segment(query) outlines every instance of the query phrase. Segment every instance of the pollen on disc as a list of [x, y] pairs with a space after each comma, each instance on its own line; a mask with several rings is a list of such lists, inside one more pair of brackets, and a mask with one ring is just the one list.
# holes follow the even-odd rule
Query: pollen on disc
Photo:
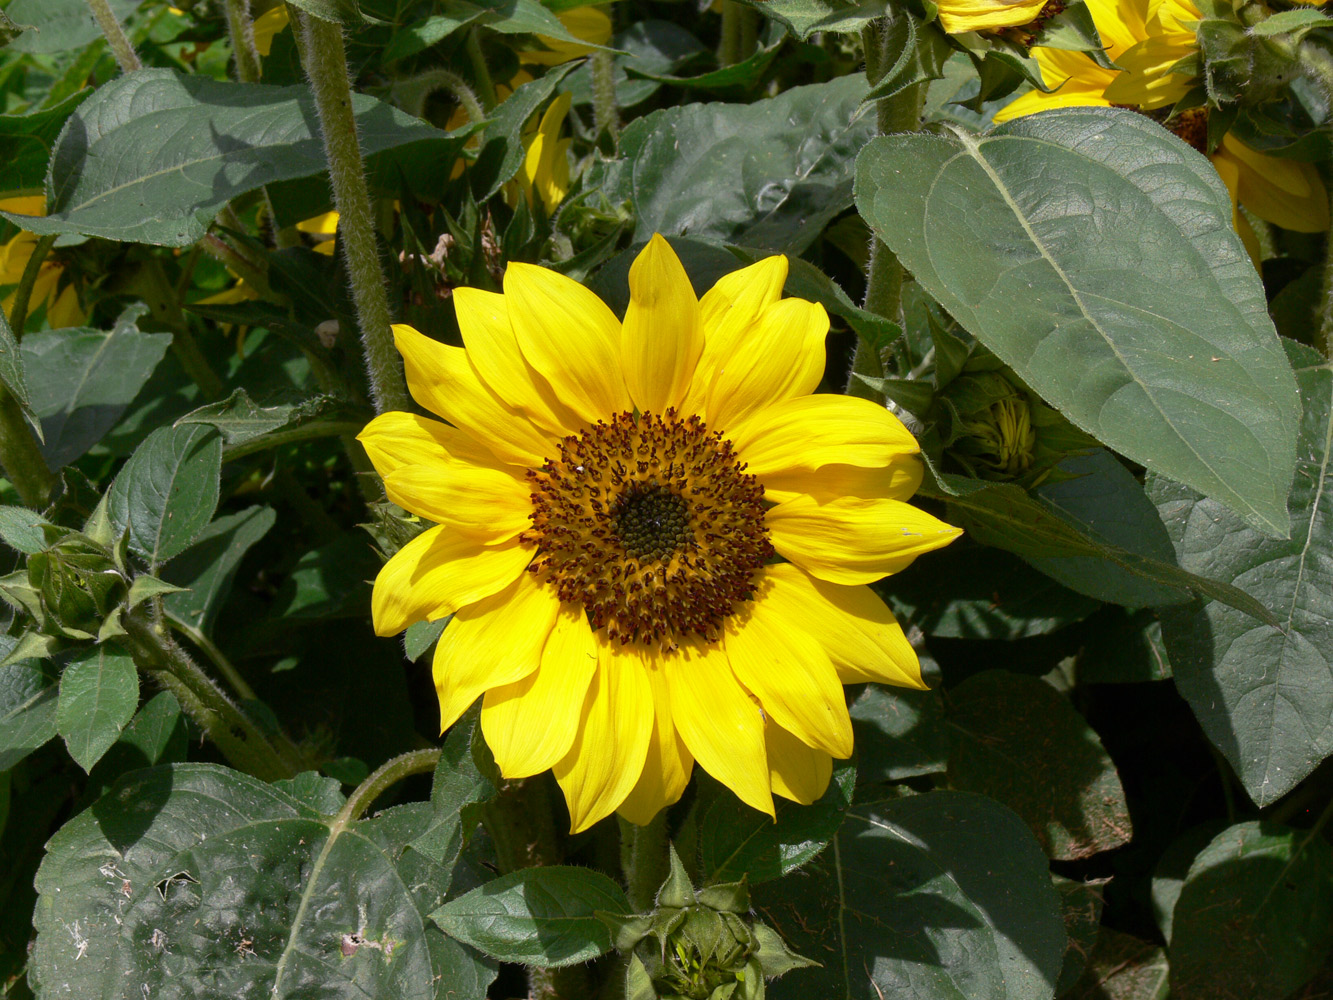
[[756, 573], [774, 553], [764, 522], [763, 487], [739, 462], [729, 442], [708, 430], [697, 414], [682, 418], [669, 409], [663, 415], [622, 413], [561, 441], [559, 455], [528, 474], [532, 495], [532, 525], [522, 540], [536, 544], [537, 554], [529, 568], [555, 586], [562, 601], [581, 603], [592, 625], [622, 643], [645, 642], [669, 651], [691, 637], [718, 639], [724, 620], [752, 595]]

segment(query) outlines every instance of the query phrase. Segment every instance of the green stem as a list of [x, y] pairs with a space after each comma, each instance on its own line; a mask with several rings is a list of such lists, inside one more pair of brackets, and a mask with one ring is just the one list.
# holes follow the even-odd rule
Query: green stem
[[270, 301], [279, 301], [271, 290], [264, 268], [241, 253], [223, 238], [213, 233], [208, 233], [201, 239], [200, 244], [206, 252], [243, 279], [263, 297]]
[[[1314, 345], [1326, 358], [1333, 359], [1333, 233], [1329, 233], [1326, 240], [1322, 295], [1314, 341]], [[1333, 185], [1329, 189], [1333, 193]]]
[[0, 386], [0, 464], [26, 506], [38, 510], [45, 508], [55, 488], [56, 479], [48, 467], [28, 426], [19, 403], [7, 388]]
[[335, 827], [342, 830], [359, 818], [388, 788], [410, 776], [434, 771], [440, 760], [441, 752], [439, 748], [433, 748], [407, 752], [386, 762], [367, 777], [351, 794], [335, 820]]
[[110, 7], [108, 0], [87, 0], [87, 4], [97, 21], [122, 72], [129, 73], [142, 69], [142, 64], [133, 47]]
[[171, 637], [164, 623], [153, 622], [139, 610], [121, 616], [126, 633], [124, 640], [139, 670], [173, 692], [182, 706], [200, 726], [234, 767], [266, 781], [295, 776], [303, 768], [295, 755], [282, 753]]
[[167, 277], [160, 260], [153, 256], [143, 267], [142, 276], [147, 288], [145, 298], [155, 319], [169, 327], [172, 332], [172, 351], [189, 377], [194, 381], [205, 398], [211, 400], [220, 398], [225, 393], [225, 384], [212, 368], [195, 340], [188, 321], [174, 295], [174, 287]]
[[258, 82], [261, 76], [260, 59], [255, 43], [249, 0], [226, 0], [225, 7], [231, 45], [235, 58], [238, 79], [242, 82], [251, 83]]
[[741, 12], [740, 37], [740, 48], [739, 53], [740, 61], [747, 59], [754, 53], [758, 43], [759, 13], [748, 7], [742, 7]]
[[393, 342], [390, 309], [374, 231], [372, 211], [352, 106], [352, 98], [341, 28], [312, 16], [300, 17], [305, 44], [305, 70], [315, 96], [336, 208], [340, 214], [338, 242], [349, 274], [373, 400], [378, 412], [411, 409], [401, 363]]
[[21, 341], [28, 315], [32, 291], [43, 264], [57, 238], [57, 234], [49, 234], [38, 239], [20, 277], [19, 283], [15, 291], [9, 321], [15, 339]]
[[257, 695], [221, 650], [202, 630], [168, 613], [166, 618], [171, 627], [187, 638], [204, 653], [232, 687], [236, 694], [243, 700], [258, 700]]
[[744, 12], [742, 6], [734, 0], [723, 0], [721, 14], [722, 19], [720, 48], [718, 53], [719, 63], [723, 66], [730, 66], [740, 61], [740, 56], [742, 33], [741, 20]]
[[473, 26], [467, 33], [465, 47], [473, 73], [475, 89], [484, 109], [489, 110], [497, 105], [497, 96], [494, 84], [482, 50], [479, 30]]
[[667, 811], [663, 809], [647, 826], [640, 827], [619, 817], [619, 822], [622, 841], [622, 863], [630, 904], [635, 912], [644, 913], [653, 909], [658, 891], [667, 878], [670, 870], [666, 824]]
[[358, 434], [365, 426], [365, 421], [318, 421], [288, 429], [274, 431], [224, 448], [223, 461], [231, 461], [256, 453], [274, 449], [283, 445], [334, 436]]
[[485, 121], [486, 113], [476, 93], [461, 76], [447, 69], [437, 68], [408, 79], [396, 82], [393, 86], [396, 101], [407, 113], [419, 118], [424, 116], [425, 103], [432, 94], [440, 90], [446, 90], [450, 92], [468, 117], [470, 123]]
[[606, 51], [597, 50], [592, 54], [591, 61], [592, 89], [595, 130], [599, 135], [605, 131], [611, 138], [614, 143], [618, 143], [620, 129], [614, 77], [614, 64], [612, 54]]

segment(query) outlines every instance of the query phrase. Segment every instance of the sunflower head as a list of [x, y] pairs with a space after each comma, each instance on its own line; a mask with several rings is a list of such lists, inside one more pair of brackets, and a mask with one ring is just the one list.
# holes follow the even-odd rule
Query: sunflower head
[[681, 795], [696, 761], [755, 808], [772, 814], [772, 794], [810, 803], [828, 786], [832, 758], [851, 754], [851, 727], [840, 683], [873, 680], [923, 687], [915, 655], [886, 606], [867, 586], [960, 533], [906, 502], [921, 479], [915, 440], [889, 411], [864, 399], [813, 394], [823, 375], [828, 318], [820, 305], [781, 296], [788, 262], [775, 256], [725, 276], [700, 299], [667, 241], [654, 236], [629, 270], [630, 302], [622, 321], [588, 289], [552, 271], [515, 262], [503, 276], [503, 295], [459, 287], [453, 296], [464, 347], [448, 346], [404, 325], [394, 329], [415, 400], [446, 422], [405, 413], [383, 413], [359, 436], [384, 479], [388, 500], [435, 525], [403, 546], [376, 578], [372, 605], [377, 632], [392, 635], [416, 621], [453, 616], [434, 654], [434, 674], [444, 728], [482, 697], [481, 729], [505, 778], [554, 770], [578, 831], [613, 811], [642, 824]]

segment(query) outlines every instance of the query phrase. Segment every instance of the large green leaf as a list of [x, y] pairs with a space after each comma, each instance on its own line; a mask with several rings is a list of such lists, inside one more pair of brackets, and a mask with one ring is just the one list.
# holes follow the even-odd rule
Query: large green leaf
[[594, 913], [628, 914], [632, 910], [621, 888], [606, 876], [586, 868], [555, 866], [523, 869], [498, 878], [450, 901], [430, 916], [447, 933], [500, 960], [549, 967], [559, 967], [589, 960], [612, 949], [610, 930]]
[[4, 191], [42, 188], [51, 150], [66, 119], [93, 91], [86, 88], [50, 106], [23, 114], [0, 115], [0, 161], [7, 165], [2, 187]]
[[1294, 380], [1267, 314], [1263, 288], [1234, 230], [1229, 196], [1208, 160], [1140, 114], [1117, 109], [1079, 108], [1026, 117], [979, 137], [955, 128], [947, 135], [912, 134], [878, 137], [858, 156], [856, 198], [862, 215], [927, 290], [960, 322], [1072, 422], [1132, 459], [1218, 499], [1263, 531], [1281, 535], [1288, 530], [1285, 502], [1295, 457], [1299, 407]]
[[1168, 1000], [1168, 962], [1164, 951], [1161, 947], [1103, 926], [1094, 948], [1088, 958], [1087, 967], [1072, 991], [1064, 996], [1069, 1000]]
[[[0, 668], [0, 771], [6, 771], [57, 735], [56, 720], [58, 693], [58, 674], [51, 660], [19, 660]], [[0, 636], [0, 652], [7, 656], [18, 643], [14, 636]]]
[[1178, 1000], [1274, 1000], [1293, 993], [1321, 967], [1333, 940], [1333, 848], [1314, 830], [1299, 830], [1254, 820], [1224, 830], [1194, 859], [1176, 903], [1169, 952], [1171, 963], [1171, 995]]
[[803, 41], [811, 34], [818, 31], [845, 33], [857, 32], [872, 21], [885, 15], [885, 6], [882, 0], [742, 0], [749, 5], [784, 24]]
[[851, 762], [839, 761], [824, 796], [807, 806], [778, 802], [776, 821], [740, 803], [733, 794], [718, 794], [701, 821], [700, 840], [703, 868], [709, 882], [724, 883], [747, 879], [752, 884], [782, 877], [802, 866], [823, 851], [840, 826], [850, 805], [857, 769]]
[[521, 134], [524, 127], [556, 90], [573, 65], [554, 68], [539, 79], [521, 85], [492, 112], [484, 133], [483, 143], [476, 162], [468, 169], [469, 181], [479, 200], [483, 201], [498, 192], [504, 184], [513, 178], [522, 164], [525, 153]]
[[[44, 218], [10, 216], [24, 228], [37, 233], [73, 232], [125, 241], [175, 246], [189, 245], [202, 237], [218, 211], [233, 198], [271, 182], [309, 176], [327, 169], [312, 96], [305, 86], [278, 87], [217, 81], [203, 76], [184, 76], [166, 69], [147, 69], [124, 75], [102, 86], [69, 120], [53, 152], [48, 179], [48, 215]], [[466, 137], [451, 136], [366, 95], [352, 96], [362, 148], [366, 154], [417, 143], [431, 143], [431, 154], [445, 162], [460, 148]]]
[[175, 557], [162, 578], [187, 590], [166, 596], [165, 607], [172, 616], [206, 633], [210, 633], [215, 619], [230, 590], [233, 577], [245, 552], [266, 534], [276, 521], [276, 514], [272, 508], [255, 506], [219, 518], [203, 529], [190, 547]]
[[[49, 53], [80, 48], [102, 37], [102, 33], [86, 0], [13, 0], [5, 7], [5, 13], [17, 24], [28, 29], [6, 47], [12, 52]], [[137, 0], [110, 0], [109, 5], [113, 14], [122, 21], [136, 9]]]
[[1297, 373], [1305, 409], [1290, 500], [1290, 539], [1279, 541], [1261, 535], [1214, 501], [1160, 477], [1150, 477], [1149, 487], [1185, 568], [1227, 581], [1249, 591], [1278, 613], [1281, 628], [1267, 627], [1217, 602], [1163, 612], [1162, 630], [1178, 689], [1189, 702], [1209, 738], [1228, 759], [1253, 800], [1263, 807], [1287, 793], [1333, 751], [1333, 567], [1326, 556], [1333, 546], [1329, 465], [1333, 450], [1333, 370], [1308, 348], [1292, 347], [1302, 365]]
[[945, 771], [948, 755], [948, 732], [939, 690], [916, 690], [868, 684], [850, 705], [858, 757], [858, 769], [863, 777], [891, 781]]
[[21, 346], [23, 362], [27, 372], [33, 407], [43, 429], [42, 453], [51, 469], [58, 469], [82, 456], [110, 431], [150, 377], [171, 344], [171, 335], [140, 332], [136, 321], [147, 309], [141, 305], [125, 310], [109, 332], [84, 328], [43, 331], [25, 336]]
[[948, 772], [953, 787], [992, 796], [1022, 816], [1049, 856], [1058, 860], [1075, 860], [1127, 844], [1133, 833], [1127, 801], [1117, 771], [1095, 732], [1064, 696], [1040, 679], [992, 669], [967, 679], [948, 694], [949, 718], [952, 741]]
[[186, 549], [209, 522], [219, 500], [222, 440], [212, 428], [196, 424], [157, 429], [139, 446], [117, 476], [108, 495], [108, 515], [117, 531], [128, 531], [130, 547], [154, 567]]
[[117, 740], [125, 726], [134, 716], [139, 697], [139, 685], [136, 667], [128, 655], [116, 646], [104, 644], [82, 650], [68, 664], [61, 675], [56, 721], [59, 733], [64, 739], [71, 756], [85, 771], [89, 770]]
[[867, 89], [863, 79], [853, 74], [825, 83], [793, 88], [775, 97], [748, 104], [689, 104], [657, 111], [635, 121], [623, 132], [621, 148], [628, 161], [630, 191], [637, 215], [636, 241], [646, 241], [655, 233], [692, 236], [796, 254], [808, 247], [831, 219], [851, 205], [852, 156], [873, 133], [872, 116], [853, 117]]
[[768, 987], [773, 1000], [808, 1000], [813, 997], [843, 1000], [882, 1000], [887, 997], [929, 997], [933, 1000], [1050, 1000], [1061, 969], [1066, 940], [1059, 898], [1051, 882], [1045, 856], [1019, 817], [991, 799], [962, 792], [934, 792], [894, 801], [854, 806], [833, 844], [801, 874], [755, 888], [755, 902], [799, 953], [819, 958], [823, 968], [793, 971]]
[[36, 944], [28, 971], [41, 997], [119, 996], [123, 982], [132, 982], [135, 995], [291, 998], [317, 996], [342, 1000], [389, 997], [399, 1000], [482, 1000], [493, 973], [429, 925], [423, 914], [442, 900], [440, 868], [406, 845], [429, 820], [433, 810], [424, 802], [396, 808], [367, 821], [323, 815], [301, 797], [226, 768], [204, 764], [181, 764], [131, 772], [90, 809], [76, 816], [53, 837], [37, 877]]

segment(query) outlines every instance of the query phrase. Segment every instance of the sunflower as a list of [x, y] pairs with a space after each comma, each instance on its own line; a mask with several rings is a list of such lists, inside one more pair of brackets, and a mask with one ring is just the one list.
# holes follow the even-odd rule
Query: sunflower
[[1111, 103], [1135, 106], [1148, 110], [1173, 106], [1188, 94], [1193, 84], [1192, 75], [1173, 72], [1173, 67], [1199, 52], [1195, 28], [1203, 16], [1190, 0], [1152, 0], [1149, 6], [1144, 38], [1115, 58], [1123, 70], [1107, 88], [1105, 96]]
[[811, 394], [823, 376], [828, 318], [821, 305], [781, 296], [788, 261], [779, 255], [724, 276], [699, 300], [668, 242], [656, 235], [633, 263], [624, 324], [592, 292], [552, 270], [511, 262], [500, 294], [459, 287], [453, 297], [465, 347], [447, 346], [401, 324], [393, 329], [414, 398], [448, 423], [403, 412], [382, 413], [360, 435], [392, 501], [435, 524], [390, 559], [375, 580], [371, 609], [377, 634], [394, 635], [414, 622], [454, 615], [433, 657], [443, 731], [481, 696], [481, 730], [504, 777], [520, 779], [551, 768], [565, 795], [575, 833], [614, 812], [642, 825], [682, 795], [695, 761], [752, 807], [773, 815], [773, 793], [806, 804], [825, 792], [833, 758], [850, 755], [853, 735], [840, 683], [871, 681], [923, 688], [917, 659], [886, 605], [866, 586], [961, 533], [906, 502], [922, 475], [915, 439], [887, 409], [860, 398]]
[[947, 34], [959, 34], [972, 31], [992, 30], [1029, 24], [1036, 19], [1046, 5], [1047, 0], [942, 0], [939, 5], [938, 16], [941, 27]]

